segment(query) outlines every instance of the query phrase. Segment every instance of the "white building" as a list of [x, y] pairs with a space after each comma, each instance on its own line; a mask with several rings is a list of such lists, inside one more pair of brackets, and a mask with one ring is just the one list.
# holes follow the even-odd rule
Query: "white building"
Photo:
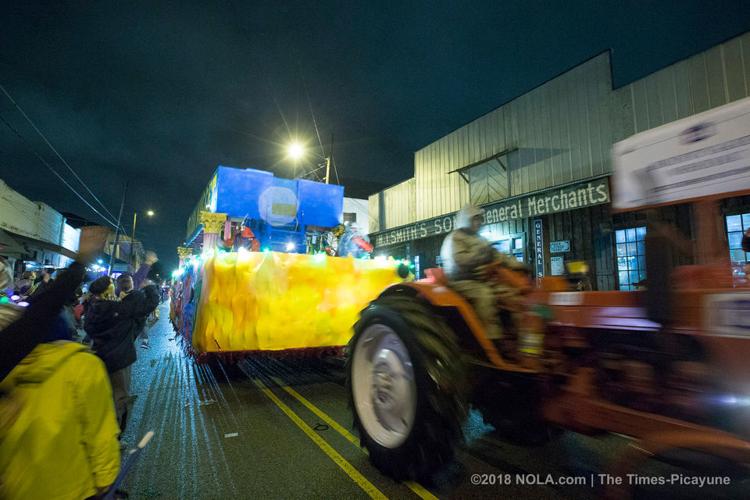
[[343, 206], [343, 223], [355, 224], [362, 234], [368, 234], [370, 226], [369, 217], [369, 201], [365, 199], [348, 198], [345, 196]]
[[67, 265], [77, 252], [79, 247], [80, 231], [67, 224], [64, 216], [44, 203], [31, 201], [8, 186], [4, 181], [0, 180], [0, 254], [10, 260], [12, 265], [19, 260], [25, 262], [29, 267], [46, 266], [62, 267]]

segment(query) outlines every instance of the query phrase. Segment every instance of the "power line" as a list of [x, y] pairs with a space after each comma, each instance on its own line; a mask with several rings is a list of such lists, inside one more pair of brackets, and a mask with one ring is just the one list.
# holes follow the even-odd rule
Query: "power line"
[[331, 144], [330, 157], [330, 161], [334, 169], [334, 171], [336, 178], [336, 183], [340, 185], [340, 182], [336, 165], [335, 158], [333, 154], [333, 147], [334, 143], [333, 139], [333, 135], [332, 133]]
[[[312, 105], [305, 79], [303, 77], [303, 84], [305, 91], [311, 115], [318, 140], [323, 156], [325, 156], [325, 152], [321, 137]], [[340, 185], [340, 182], [334, 157], [333, 156], [333, 138], [332, 138], [330, 155], [330, 160], [329, 160], [332, 164], [336, 178], [336, 183]]]
[[75, 178], [107, 213], [111, 217], [114, 219], [114, 215], [109, 210], [78, 175], [68, 163], [60, 154], [24, 111], [7, 91], [4, 86], [0, 83], [0, 89], [33, 128], [50, 148], [61, 162], [65, 165]]
[[336, 163], [334, 158], [331, 159], [334, 168], [334, 172], [336, 176], [336, 180], [337, 184], [340, 184], [339, 176], [337, 170]]
[[307, 87], [305, 80], [303, 76], [302, 80], [309, 108], [318, 140], [321, 150], [321, 154], [325, 157], [325, 152], [318, 126]]
[[5, 125], [12, 132], [18, 137], [29, 150], [35, 156], [65, 185], [93, 211], [109, 224], [117, 229], [117, 224], [112, 221], [102, 214], [93, 206], [72, 186], [42, 157], [28, 142], [0, 113], [0, 119]]

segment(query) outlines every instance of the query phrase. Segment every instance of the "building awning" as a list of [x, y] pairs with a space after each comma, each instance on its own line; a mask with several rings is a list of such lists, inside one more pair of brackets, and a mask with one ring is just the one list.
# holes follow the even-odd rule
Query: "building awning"
[[61, 246], [49, 242], [15, 234], [6, 232], [12, 236], [12, 239], [19, 243], [22, 247], [21, 253], [28, 253], [27, 246], [35, 247], [54, 252], [72, 259], [76, 258], [76, 253]]
[[497, 161], [503, 169], [507, 171], [507, 166], [500, 161], [500, 158], [518, 150], [519, 148], [514, 146], [514, 147], [507, 148], [496, 154], [490, 158], [462, 167], [449, 171], [447, 174], [458, 173], [465, 182], [469, 183], [470, 179], [467, 177], [466, 172], [474, 168], [493, 160]]
[[15, 255], [20, 256], [26, 253], [26, 249], [7, 232], [1, 229], [0, 230], [0, 254], [5, 255]]

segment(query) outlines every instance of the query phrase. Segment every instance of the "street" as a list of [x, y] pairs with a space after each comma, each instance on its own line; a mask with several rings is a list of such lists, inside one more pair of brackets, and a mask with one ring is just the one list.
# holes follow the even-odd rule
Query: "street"
[[[456, 466], [428, 488], [414, 483], [400, 484], [384, 476], [371, 466], [352, 429], [343, 368], [320, 360], [296, 360], [268, 357], [241, 361], [237, 371], [223, 369], [218, 375], [186, 356], [168, 321], [167, 307], [162, 305], [160, 321], [151, 330], [151, 349], [140, 349], [138, 362], [133, 367], [132, 394], [137, 395], [125, 439], [132, 446], [150, 429], [157, 433], [126, 480], [124, 489], [134, 498], [362, 498], [558, 498], [597, 498], [603, 494], [598, 474], [606, 472], [607, 463], [628, 444], [626, 439], [614, 436], [588, 437], [568, 432], [543, 447], [523, 447], [510, 444], [482, 423], [481, 416], [474, 411], [466, 428], [467, 443], [460, 449]], [[553, 478], [584, 478], [586, 484], [563, 486], [548, 483], [548, 473]], [[669, 488], [674, 497], [705, 495], [708, 489]], [[735, 498], [736, 492], [721, 489], [711, 495]], [[482, 484], [473, 485], [471, 479], [474, 474], [482, 475]]]

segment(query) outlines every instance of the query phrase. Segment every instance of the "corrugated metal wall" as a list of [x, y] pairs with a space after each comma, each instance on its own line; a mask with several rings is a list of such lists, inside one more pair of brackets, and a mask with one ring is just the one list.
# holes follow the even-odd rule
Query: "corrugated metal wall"
[[613, 92], [613, 116], [617, 121], [615, 132], [615, 142], [632, 135], [748, 96], [750, 87], [750, 32], [659, 71]]
[[518, 195], [611, 172], [610, 152], [612, 144], [631, 135], [750, 95], [750, 32], [616, 90], [612, 90], [609, 53], [602, 54], [466, 125], [415, 153], [414, 211], [409, 197], [404, 203], [394, 199], [395, 187], [389, 189], [391, 202], [386, 201], [381, 219], [382, 230], [455, 211], [474, 197], [476, 202], [491, 202], [493, 196], [503, 196], [497, 189], [493, 195], [480, 184], [489, 182], [486, 176], [469, 174], [480, 185], [471, 187], [456, 173], [447, 173], [486, 160], [504, 151], [518, 148], [502, 158], [511, 174], [511, 196]]
[[369, 233], [377, 232], [381, 230], [380, 221], [380, 199], [383, 193], [377, 193], [373, 195], [370, 195], [368, 199], [369, 221]]
[[410, 223], [415, 221], [416, 202], [415, 193], [415, 180], [413, 178], [393, 186], [387, 189], [382, 192], [383, 200], [383, 209], [384, 213], [380, 213], [380, 221], [381, 229], [389, 229]]
[[[417, 221], [457, 210], [469, 200], [467, 185], [458, 174], [448, 172], [485, 160], [507, 150], [518, 148], [503, 158], [511, 173], [511, 196], [518, 195], [601, 174], [607, 172], [612, 133], [608, 117], [611, 86], [608, 54], [602, 54], [538, 88], [485, 115], [417, 152], [415, 158]], [[485, 202], [493, 201], [505, 193], [496, 190]], [[488, 181], [481, 174], [475, 177], [472, 168], [471, 176], [480, 183]], [[473, 187], [471, 192], [484, 194], [481, 186]]]
[[602, 54], [510, 103], [510, 110], [517, 118], [518, 130], [514, 145], [519, 149], [509, 155], [511, 177], [512, 195], [518, 195], [607, 173], [612, 134], [609, 122], [609, 95], [611, 87], [609, 60], [608, 54]]

